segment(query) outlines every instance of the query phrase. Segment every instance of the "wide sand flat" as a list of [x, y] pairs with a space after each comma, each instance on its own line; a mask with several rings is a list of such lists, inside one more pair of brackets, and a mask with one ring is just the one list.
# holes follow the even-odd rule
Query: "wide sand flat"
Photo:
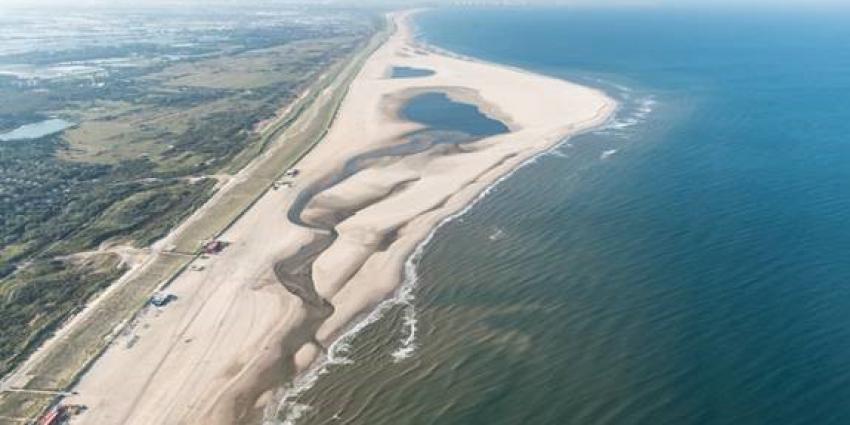
[[[403, 262], [439, 221], [463, 208], [489, 185], [531, 157], [567, 137], [602, 123], [614, 111], [615, 103], [596, 90], [514, 69], [438, 53], [412, 42], [405, 13], [393, 16], [398, 28], [392, 38], [373, 54], [353, 83], [326, 138], [299, 165], [301, 172], [296, 189], [267, 192], [222, 238], [233, 243], [219, 255], [198, 262], [205, 270], [183, 272], [169, 288], [179, 298], [166, 308], [149, 310], [134, 328], [139, 339], [122, 338], [98, 360], [76, 388], [79, 394], [67, 402], [86, 404], [90, 409], [73, 423], [100, 424], [226, 424], [256, 416], [278, 383], [274, 378], [281, 361], [281, 340], [294, 332], [303, 332], [309, 309], [278, 282], [271, 268], [277, 261], [287, 258], [315, 239], [320, 232], [291, 223], [285, 216], [299, 190], [339, 172], [346, 160], [379, 147], [402, 142], [406, 134], [422, 127], [398, 118], [395, 110], [412, 94], [441, 90], [457, 100], [473, 103], [492, 118], [502, 120], [512, 132], [465, 145], [463, 150], [443, 146], [408, 156], [384, 159], [317, 194], [301, 216], [306, 222], [346, 211], [345, 217], [334, 226], [337, 235], [312, 263], [312, 281], [316, 292], [333, 306], [333, 312], [319, 323], [312, 342], [300, 347], [286, 347], [286, 352], [294, 352], [298, 371], [308, 367], [347, 326], [395, 291], [401, 281]], [[388, 72], [395, 65], [434, 70], [434, 75], [417, 78], [389, 79]], [[244, 415], [245, 408], [257, 407], [253, 416]]]

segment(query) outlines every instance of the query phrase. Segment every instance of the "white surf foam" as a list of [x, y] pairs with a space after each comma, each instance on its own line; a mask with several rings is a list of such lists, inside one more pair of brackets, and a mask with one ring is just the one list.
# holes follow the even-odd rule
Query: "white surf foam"
[[491, 241], [498, 241], [503, 239], [506, 237], [506, 233], [500, 228], [496, 227], [494, 232], [489, 235], [488, 238]]
[[560, 150], [556, 149], [557, 150], [552, 150], [550, 154], [552, 156], [563, 158], [567, 158], [570, 156], [569, 155]]
[[409, 304], [404, 308], [403, 324], [405, 327], [406, 335], [401, 342], [401, 346], [391, 353], [394, 363], [398, 363], [411, 357], [414, 353], [417, 347], [416, 340], [416, 334], [418, 322], [415, 307], [413, 304]]
[[652, 113], [657, 102], [654, 96], [650, 95], [637, 100], [626, 109], [628, 113], [621, 115], [616, 113], [616, 117], [607, 124], [594, 132], [598, 134], [621, 136], [625, 134], [625, 130], [629, 128], [645, 122], [649, 115]]
[[[415, 268], [425, 246], [433, 236], [433, 229], [427, 239], [418, 245], [411, 256], [409, 256], [404, 265], [405, 279], [393, 297], [382, 302], [361, 320], [357, 321], [332, 343], [326, 352], [306, 371], [296, 377], [290, 385], [284, 387], [275, 398], [280, 401], [265, 412], [264, 425], [292, 425], [313, 407], [299, 402], [300, 396], [313, 387], [321, 376], [327, 374], [332, 366], [341, 366], [355, 363], [347, 355], [350, 351], [352, 342], [359, 333], [383, 317], [387, 310], [401, 304], [405, 305], [403, 322], [406, 327], [406, 335], [401, 342], [401, 346], [391, 354], [395, 362], [399, 362], [413, 355], [416, 348], [416, 339], [417, 321], [415, 308], [413, 302], [413, 290], [418, 279]], [[282, 414], [283, 420], [278, 419]]]
[[609, 149], [611, 150], [606, 150], [601, 153], [600, 158], [601, 160], [605, 160], [607, 159], [618, 152], [618, 150], [616, 149]]
[[632, 88], [622, 85], [618, 84], [602, 78], [597, 78], [591, 77], [586, 79], [597, 84], [604, 86], [612, 88], [619, 92], [618, 94], [626, 98], [633, 92]]

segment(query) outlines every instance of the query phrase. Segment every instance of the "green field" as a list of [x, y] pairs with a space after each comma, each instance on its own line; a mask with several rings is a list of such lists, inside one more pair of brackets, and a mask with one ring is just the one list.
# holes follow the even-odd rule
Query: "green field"
[[17, 425], [32, 423], [26, 419], [36, 418], [44, 409], [48, 405], [55, 401], [55, 396], [24, 393], [8, 392], [10, 393], [0, 393], [0, 421], [0, 425], [12, 424]]
[[0, 345], [2, 357], [0, 364], [5, 371], [9, 370], [51, 335], [50, 331], [64, 321], [68, 315], [81, 310], [92, 295], [107, 287], [124, 272], [116, 255], [106, 254], [94, 256], [80, 261], [60, 261], [42, 262], [15, 275], [5, 283], [0, 292], [3, 314], [0, 318], [0, 326], [4, 330], [0, 335]]
[[144, 306], [153, 292], [171, 278], [191, 261], [192, 257], [174, 254], [158, 254], [156, 260], [148, 267], [107, 294], [79, 326], [75, 326], [68, 334], [63, 337], [57, 348], [51, 350], [37, 362], [31, 372], [31, 379], [23, 387], [39, 389], [63, 389], [72, 384], [81, 370], [105, 348], [108, 341], [117, 334], [117, 327], [128, 320], [134, 313]]

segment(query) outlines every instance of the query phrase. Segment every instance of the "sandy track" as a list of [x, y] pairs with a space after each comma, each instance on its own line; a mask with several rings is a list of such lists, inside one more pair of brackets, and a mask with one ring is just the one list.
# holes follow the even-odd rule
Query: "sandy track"
[[[440, 90], [459, 100], [474, 103], [485, 113], [508, 124], [512, 132], [465, 145], [463, 150], [441, 147], [406, 156], [382, 160], [316, 193], [300, 217], [307, 223], [325, 223], [333, 234], [318, 255], [309, 256], [306, 272], [273, 269], [275, 264], [296, 269], [294, 258], [329, 232], [299, 225], [286, 218], [298, 192], [287, 190], [269, 191], [222, 236], [233, 244], [222, 253], [207, 260], [196, 260], [205, 270], [185, 272], [169, 288], [179, 299], [162, 310], [151, 309], [143, 314], [132, 345], [119, 340], [97, 361], [75, 389], [80, 394], [67, 401], [89, 405], [89, 410], [74, 422], [92, 424], [222, 424], [255, 421], [288, 370], [304, 370], [355, 319], [392, 294], [400, 283], [404, 259], [440, 220], [464, 207], [491, 183], [536, 154], [573, 134], [603, 123], [615, 108], [615, 103], [601, 93], [582, 86], [505, 67], [440, 54], [417, 45], [410, 38], [406, 14], [394, 15], [399, 30], [371, 56], [351, 86], [336, 120], [324, 140], [300, 163], [299, 187], [321, 184], [340, 171], [347, 160], [357, 155], [404, 141], [405, 135], [422, 127], [399, 119], [395, 110], [412, 94]], [[392, 65], [436, 70], [433, 76], [402, 79], [386, 78]], [[332, 308], [317, 310], [301, 300], [294, 284], [307, 285]]]

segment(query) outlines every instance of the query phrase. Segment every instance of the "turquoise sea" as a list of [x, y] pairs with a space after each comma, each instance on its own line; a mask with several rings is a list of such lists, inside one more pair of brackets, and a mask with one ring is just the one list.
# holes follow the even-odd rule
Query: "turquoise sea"
[[469, 8], [433, 10], [418, 18], [420, 37], [446, 50], [597, 86], [620, 100], [623, 107], [609, 126], [566, 142], [506, 178], [464, 214], [441, 226], [409, 263], [406, 283], [399, 295], [333, 347], [326, 366], [300, 380], [281, 405], [281, 417], [298, 424], [336, 424], [815, 425], [850, 425], [850, 24], [850, 13], [836, 10], [585, 9]]

